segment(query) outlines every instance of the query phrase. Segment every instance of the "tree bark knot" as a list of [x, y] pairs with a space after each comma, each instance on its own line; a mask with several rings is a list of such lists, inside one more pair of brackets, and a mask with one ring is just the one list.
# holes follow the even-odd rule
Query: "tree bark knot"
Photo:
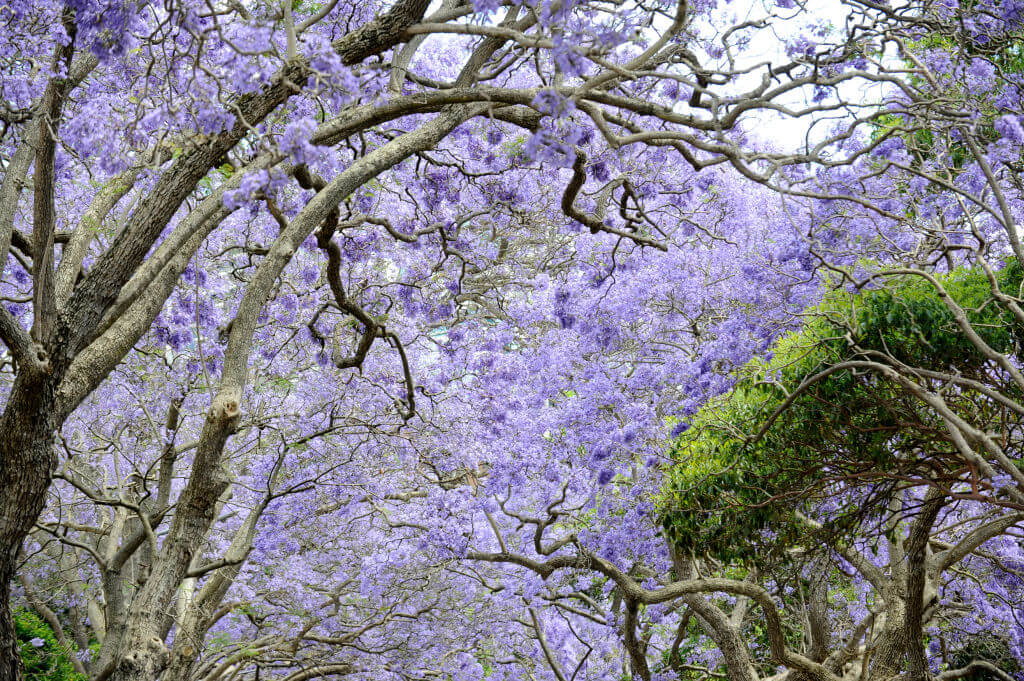
[[236, 418], [240, 415], [240, 399], [235, 390], [230, 394], [217, 396], [214, 400], [210, 413], [211, 420], [220, 420], [229, 421]]
[[28, 358], [31, 364], [31, 370], [38, 374], [50, 374], [52, 368], [48, 352], [39, 342], [33, 342], [29, 348]]

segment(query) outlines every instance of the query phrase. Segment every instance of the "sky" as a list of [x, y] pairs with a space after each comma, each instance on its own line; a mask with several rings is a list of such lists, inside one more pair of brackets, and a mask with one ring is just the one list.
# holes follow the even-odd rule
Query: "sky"
[[[790, 60], [785, 51], [787, 42], [811, 28], [822, 24], [831, 27], [833, 36], [842, 34], [851, 9], [841, 0], [806, 0], [803, 4], [804, 12], [791, 11], [797, 17], [787, 22], [774, 21], [772, 27], [754, 32], [748, 48], [738, 61], [741, 66], [762, 62], [781, 64]], [[754, 138], [781, 151], [799, 150], [809, 141], [813, 144], [824, 137], [834, 122], [849, 118], [843, 113], [792, 118], [767, 110], [749, 118], [745, 129]], [[742, 21], [758, 19], [766, 16], [765, 0], [736, 0], [723, 3], [714, 20], [720, 26], [728, 26]], [[884, 85], [848, 82], [839, 90], [845, 101], [868, 105], [880, 102], [884, 96]], [[792, 93], [788, 98], [780, 99], [779, 103], [795, 108], [811, 105], [810, 97], [812, 93], [809, 89]], [[764, 72], [762, 67], [756, 75], [740, 83], [748, 86], [760, 80]]]

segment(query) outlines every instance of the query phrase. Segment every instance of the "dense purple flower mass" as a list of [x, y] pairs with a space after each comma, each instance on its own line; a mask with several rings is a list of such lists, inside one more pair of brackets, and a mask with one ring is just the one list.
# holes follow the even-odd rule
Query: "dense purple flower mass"
[[[600, 2], [587, 0], [334, 2], [11, 0], [0, 6], [0, 547], [0, 681], [20, 680], [43, 664], [95, 681], [417, 680], [862, 681], [1024, 677], [1024, 509], [1021, 299], [1022, 129], [1021, 2], [844, 3], [843, 21], [799, 2]], [[887, 418], [848, 426], [886, 454], [864, 462], [866, 448], [831, 446], [824, 432], [801, 445], [803, 486], [747, 504], [758, 462], [743, 458], [779, 417], [744, 387], [752, 374], [790, 406], [815, 384], [837, 375], [890, 400]], [[729, 550], [696, 552], [667, 533], [666, 510], [727, 520], [738, 538]], [[876, 348], [861, 336], [884, 292], [910, 290], [883, 318], [900, 342]], [[788, 379], [824, 346], [839, 357], [794, 382]], [[852, 507], [864, 510], [849, 526], [831, 523]], [[945, 366], [928, 363], [952, 347], [960, 354]], [[730, 433], [716, 450], [709, 432]]]

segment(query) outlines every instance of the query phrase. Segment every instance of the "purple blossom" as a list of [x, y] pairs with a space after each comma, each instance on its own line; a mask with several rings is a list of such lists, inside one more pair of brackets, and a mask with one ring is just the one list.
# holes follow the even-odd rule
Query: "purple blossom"
[[1020, 144], [1024, 143], [1024, 128], [1022, 128], [1019, 117], [1010, 115], [1000, 117], [996, 120], [994, 126], [997, 133], [1003, 138], [1015, 144]]

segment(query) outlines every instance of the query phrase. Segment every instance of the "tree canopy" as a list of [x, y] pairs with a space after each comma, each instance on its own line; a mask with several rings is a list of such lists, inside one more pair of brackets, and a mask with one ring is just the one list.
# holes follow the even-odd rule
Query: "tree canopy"
[[0, 16], [0, 680], [243, 681], [331, 679], [417, 681], [847, 681], [1024, 679], [1024, 514], [1022, 329], [1024, 325], [1021, 36], [1024, 7], [1014, 0], [876, 2], [572, 0], [165, 0], [7, 0]]

